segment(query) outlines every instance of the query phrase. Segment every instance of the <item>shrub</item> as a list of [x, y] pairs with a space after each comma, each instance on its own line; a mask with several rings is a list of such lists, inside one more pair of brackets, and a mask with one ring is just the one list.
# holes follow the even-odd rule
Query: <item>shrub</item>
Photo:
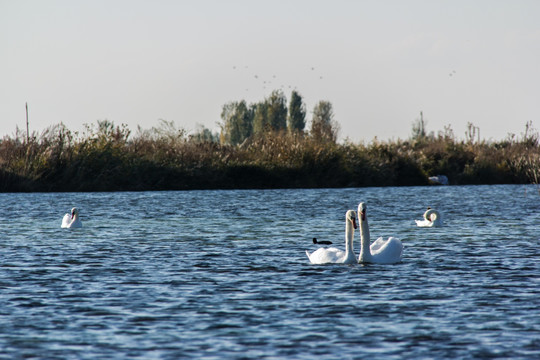
[[73, 133], [62, 124], [50, 127], [40, 134], [34, 133], [28, 139], [18, 128], [14, 135], [4, 137], [0, 142], [0, 191], [97, 191], [244, 188], [382, 186], [426, 185], [428, 176], [444, 174], [455, 184], [539, 183], [540, 178], [540, 155], [538, 135], [529, 124], [521, 140], [512, 137], [496, 143], [456, 141], [453, 136], [424, 137], [420, 140], [383, 142], [375, 141], [369, 144], [336, 143], [298, 132], [283, 130], [273, 130], [253, 135], [238, 145], [228, 145], [187, 135], [183, 129], [177, 129], [172, 122], [162, 121], [159, 127], [148, 130], [139, 129], [134, 136], [125, 125], [117, 126], [108, 121], [98, 121], [96, 125], [87, 126], [84, 134]]

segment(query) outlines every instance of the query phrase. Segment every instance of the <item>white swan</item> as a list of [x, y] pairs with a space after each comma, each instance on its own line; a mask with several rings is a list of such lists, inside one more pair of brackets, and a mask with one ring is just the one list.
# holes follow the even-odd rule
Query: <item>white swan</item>
[[346, 248], [345, 252], [334, 247], [326, 248], [320, 248], [310, 254], [306, 249], [306, 253], [311, 263], [315, 264], [336, 263], [353, 264], [357, 262], [353, 247], [354, 229], [357, 229], [356, 220], [356, 213], [352, 210], [348, 210], [346, 213], [346, 223], [345, 242]]
[[358, 207], [358, 216], [360, 225], [361, 243], [361, 248], [358, 260], [359, 263], [393, 264], [401, 261], [403, 246], [401, 240], [390, 236], [387, 241], [380, 237], [372, 244], [370, 244], [370, 235], [366, 212], [367, 208], [365, 203], [361, 202]]
[[71, 209], [71, 215], [70, 213], [66, 213], [63, 218], [61, 228], [80, 228], [82, 227], [82, 223], [79, 217], [79, 210], [75, 207]]
[[442, 219], [440, 213], [437, 211], [428, 207], [426, 212], [425, 212], [423, 216], [424, 220], [415, 220], [416, 223], [418, 227], [437, 227], [442, 226]]

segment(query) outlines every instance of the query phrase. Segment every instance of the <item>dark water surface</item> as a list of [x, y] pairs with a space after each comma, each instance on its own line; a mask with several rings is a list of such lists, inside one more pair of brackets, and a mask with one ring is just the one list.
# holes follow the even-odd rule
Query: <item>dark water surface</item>
[[[243, 359], [486, 358], [540, 359], [540, 195], [534, 186], [452, 186], [354, 189], [108, 193], [1, 194], [0, 225], [0, 358], [93, 359]], [[344, 248], [344, 218], [346, 210], [355, 209], [360, 201], [367, 201], [372, 237], [396, 236], [404, 242], [403, 262], [395, 265], [310, 265], [304, 251], [317, 249], [310, 239], [332, 240], [337, 247]], [[427, 205], [439, 209], [446, 224], [441, 228], [417, 228], [413, 219], [420, 219]], [[83, 229], [60, 229], [62, 216], [73, 206], [80, 207]], [[355, 252], [359, 254], [359, 242], [355, 240]]]

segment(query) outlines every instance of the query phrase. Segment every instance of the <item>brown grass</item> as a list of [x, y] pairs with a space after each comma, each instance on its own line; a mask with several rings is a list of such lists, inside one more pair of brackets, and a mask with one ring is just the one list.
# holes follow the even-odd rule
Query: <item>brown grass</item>
[[428, 185], [427, 176], [443, 174], [448, 176], [452, 184], [540, 183], [540, 154], [538, 133], [529, 127], [519, 140], [514, 137], [498, 142], [458, 141], [447, 135], [414, 140], [385, 142], [375, 141], [369, 144], [321, 142], [307, 135], [270, 132], [252, 137], [236, 146], [194, 140], [181, 129], [176, 129], [172, 123], [163, 122], [159, 128], [138, 131], [135, 135], [125, 126], [115, 126], [111, 121], [98, 121], [96, 125], [88, 126], [83, 134], [73, 133], [62, 124], [51, 127], [40, 134], [32, 133], [29, 139], [19, 130], [12, 136], [6, 136], [0, 142], [0, 191], [97, 191], [234, 188], [387, 186]]

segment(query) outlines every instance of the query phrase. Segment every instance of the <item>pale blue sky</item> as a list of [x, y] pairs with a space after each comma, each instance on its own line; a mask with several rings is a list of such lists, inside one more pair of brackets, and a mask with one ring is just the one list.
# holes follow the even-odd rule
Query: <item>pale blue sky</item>
[[369, 142], [376, 136], [381, 140], [409, 138], [412, 124], [422, 110], [429, 131], [438, 131], [450, 124], [458, 138], [463, 138], [468, 121], [479, 127], [483, 138], [499, 140], [511, 133], [521, 134], [527, 121], [540, 128], [540, 0], [369, 1], [329, 0], [214, 1], [52, 0], [0, 0], [0, 135], [13, 134], [16, 125], [25, 129], [24, 103], [29, 102], [31, 130], [40, 130], [63, 121], [72, 130], [81, 131], [84, 124], [107, 119], [119, 124], [125, 123], [133, 130], [157, 126], [161, 118], [192, 131], [200, 124], [217, 131], [222, 106], [227, 102], [245, 99], [249, 103], [263, 100], [273, 90], [282, 88], [288, 99], [293, 88], [299, 91], [307, 104], [308, 120], [316, 102], [327, 99], [334, 105], [335, 118], [341, 125], [340, 138]]

